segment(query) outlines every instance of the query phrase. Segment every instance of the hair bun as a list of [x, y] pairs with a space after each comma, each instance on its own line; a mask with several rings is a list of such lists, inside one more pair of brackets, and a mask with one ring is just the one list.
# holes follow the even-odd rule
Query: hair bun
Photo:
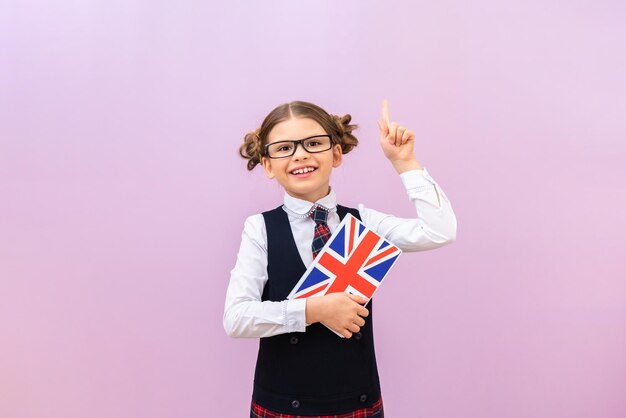
[[341, 146], [343, 154], [346, 154], [352, 150], [358, 143], [358, 139], [351, 133], [359, 126], [355, 124], [350, 124], [352, 118], [350, 114], [346, 114], [342, 116], [335, 115], [331, 115], [337, 127], [339, 133], [338, 138], [338, 142]]
[[261, 158], [263, 149], [260, 134], [260, 129], [257, 129], [248, 133], [244, 137], [244, 142], [239, 149], [239, 153], [241, 157], [248, 160], [247, 166], [248, 170], [252, 170], [255, 166], [261, 162]]

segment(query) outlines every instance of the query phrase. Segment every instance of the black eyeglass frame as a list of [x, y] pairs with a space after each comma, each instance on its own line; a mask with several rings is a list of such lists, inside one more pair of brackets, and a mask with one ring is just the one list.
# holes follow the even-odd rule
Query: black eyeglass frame
[[[290, 157], [294, 155], [297, 149], [298, 145], [301, 145], [304, 150], [309, 153], [318, 153], [327, 151], [331, 149], [334, 144], [332, 135], [326, 134], [321, 135], [316, 135], [302, 139], [296, 140], [290, 140], [278, 141], [268, 144], [264, 144], [264, 153], [268, 158], [275, 159], [286, 158]], [[304, 145], [304, 141], [314, 138], [318, 138], [320, 137], [328, 137], [330, 141], [329, 144], [329, 148], [323, 150], [313, 151], [308, 150]], [[270, 156], [269, 151], [269, 147], [280, 143], [291, 143], [295, 145], [291, 154], [279, 157], [274, 157]]]

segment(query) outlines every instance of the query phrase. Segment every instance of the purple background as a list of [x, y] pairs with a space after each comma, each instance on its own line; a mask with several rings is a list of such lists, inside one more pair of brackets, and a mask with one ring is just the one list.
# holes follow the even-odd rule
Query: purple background
[[344, 205], [361, 204], [406, 217], [413, 213], [399, 179], [378, 148], [377, 119], [383, 97], [389, 98], [391, 118], [416, 131], [416, 155], [451, 198], [459, 223], [457, 242], [440, 250], [404, 255], [377, 298], [376, 343], [386, 408], [389, 417], [458, 418], [616, 418], [626, 416], [626, 262], [624, 257], [626, 156], [626, 8], [622, 1], [502, 1], [391, 2], [349, 1], [236, 2], [111, 0], [84, 2], [7, 2], [0, 11], [0, 417], [244, 417], [249, 404], [257, 341], [228, 339], [222, 328], [223, 299], [246, 216], [279, 205], [283, 191], [258, 169], [249, 174], [236, 151], [245, 133], [257, 127], [272, 107], [290, 100], [309, 100], [336, 114], [352, 113], [361, 144], [334, 174], [332, 183]]

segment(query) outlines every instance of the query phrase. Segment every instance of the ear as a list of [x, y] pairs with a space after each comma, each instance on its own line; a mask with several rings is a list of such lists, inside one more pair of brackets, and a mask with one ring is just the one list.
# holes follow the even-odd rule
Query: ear
[[335, 168], [341, 165], [343, 155], [341, 149], [341, 145], [337, 144], [336, 143], [333, 147], [333, 168]]
[[269, 179], [273, 179], [275, 176], [272, 168], [270, 159], [266, 157], [262, 157], [261, 160], [266, 175]]

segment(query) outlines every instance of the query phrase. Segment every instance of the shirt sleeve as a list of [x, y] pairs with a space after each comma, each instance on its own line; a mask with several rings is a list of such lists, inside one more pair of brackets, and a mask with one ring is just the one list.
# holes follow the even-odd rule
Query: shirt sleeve
[[267, 240], [264, 220], [262, 215], [258, 214], [248, 218], [245, 223], [235, 267], [231, 271], [230, 280], [227, 290], [223, 322], [224, 329], [229, 336], [254, 338], [271, 336], [284, 333], [305, 331], [305, 306], [306, 300], [265, 301], [261, 300], [264, 287], [268, 279], [267, 270]]
[[456, 239], [457, 220], [448, 198], [437, 183], [424, 168], [420, 170], [412, 170], [402, 173], [400, 176], [410, 199], [414, 205], [416, 212], [416, 218], [400, 218], [359, 205], [359, 211], [364, 222], [367, 226], [383, 236], [405, 252], [422, 251], [437, 248], [450, 243]]

